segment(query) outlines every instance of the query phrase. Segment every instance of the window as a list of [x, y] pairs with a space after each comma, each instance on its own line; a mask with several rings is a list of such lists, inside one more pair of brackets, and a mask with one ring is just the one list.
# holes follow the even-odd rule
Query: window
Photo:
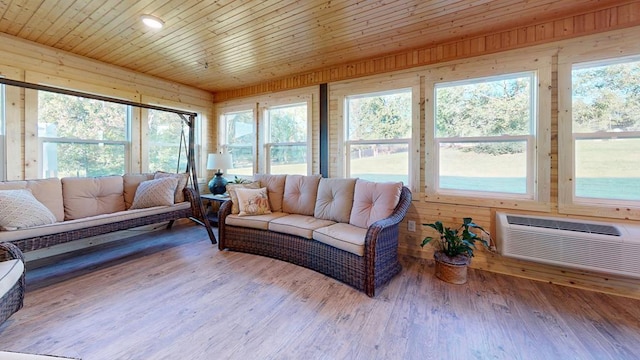
[[409, 184], [409, 151], [411, 138], [412, 120], [412, 88], [399, 90], [355, 95], [345, 97], [346, 141], [346, 170], [347, 177], [355, 177], [375, 181], [401, 181], [405, 184]]
[[291, 104], [269, 107], [265, 109], [266, 132], [265, 150], [266, 154], [267, 173], [274, 174], [294, 174], [307, 175], [309, 170], [308, 163], [307, 130], [308, 132], [308, 107], [306, 101], [305, 103]]
[[537, 82], [535, 71], [435, 84], [434, 93], [434, 146], [436, 166], [436, 188], [439, 193], [462, 192], [480, 194], [488, 192], [504, 194], [508, 197], [534, 198], [535, 160], [537, 114], [536, 86]]
[[2, 165], [0, 165], [0, 180], [6, 180], [5, 165], [5, 136], [6, 114], [5, 104], [6, 100], [5, 91], [5, 85], [0, 83], [0, 160], [2, 160]]
[[130, 108], [124, 105], [43, 91], [38, 91], [38, 132], [42, 162], [42, 177], [89, 176], [96, 176], [122, 174], [128, 169], [129, 131]]
[[256, 138], [255, 131], [255, 122], [253, 110], [245, 110], [241, 111], [226, 113], [220, 116], [221, 136], [222, 153], [231, 153], [233, 162], [233, 169], [228, 169], [228, 175], [240, 175], [242, 176], [253, 175], [254, 171], [254, 165], [255, 143]]
[[149, 144], [148, 155], [149, 164], [148, 171], [182, 172], [186, 171], [188, 161], [189, 129], [180, 116], [176, 114], [158, 110], [148, 109], [148, 140]]
[[572, 98], [571, 105], [573, 148], [573, 187], [574, 201], [587, 203], [592, 202], [616, 204], [640, 201], [640, 57], [585, 63], [573, 64], [571, 74]]

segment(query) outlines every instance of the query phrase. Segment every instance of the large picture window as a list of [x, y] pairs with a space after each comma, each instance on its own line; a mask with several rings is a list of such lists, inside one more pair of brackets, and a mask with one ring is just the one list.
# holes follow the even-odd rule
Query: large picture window
[[571, 73], [572, 99], [571, 106], [573, 146], [574, 151], [573, 164], [574, 177], [573, 188], [574, 200], [580, 202], [619, 203], [629, 201], [640, 202], [640, 57], [634, 57], [607, 61], [573, 64]]
[[518, 73], [459, 81], [436, 83], [434, 91], [435, 102], [434, 107], [434, 147], [437, 164], [436, 187], [438, 192], [493, 193], [501, 193], [509, 197], [519, 197], [534, 198], [534, 193], [537, 104], [536, 95], [536, 72]]
[[177, 114], [151, 109], [148, 112], [148, 141], [149, 145], [148, 156], [149, 163], [148, 167], [150, 171], [181, 172], [186, 171], [188, 160], [189, 128]]
[[307, 144], [308, 130], [308, 107], [307, 102], [268, 107], [265, 111], [266, 131], [265, 151], [266, 155], [267, 172], [271, 174], [293, 174], [308, 175], [308, 148]]
[[355, 177], [375, 181], [401, 181], [405, 184], [409, 184], [409, 151], [412, 129], [412, 88], [405, 89], [348, 96], [345, 99], [346, 137], [346, 168], [347, 177]]
[[223, 153], [231, 153], [234, 168], [227, 171], [228, 175], [237, 175], [244, 176], [253, 175], [254, 171], [255, 145], [256, 140], [254, 110], [243, 110], [241, 111], [231, 112], [225, 113], [220, 116], [220, 140]]
[[126, 173], [129, 147], [129, 130], [130, 108], [124, 105], [43, 91], [38, 91], [38, 135], [41, 147], [42, 169], [42, 177], [89, 176], [96, 176], [122, 174]]

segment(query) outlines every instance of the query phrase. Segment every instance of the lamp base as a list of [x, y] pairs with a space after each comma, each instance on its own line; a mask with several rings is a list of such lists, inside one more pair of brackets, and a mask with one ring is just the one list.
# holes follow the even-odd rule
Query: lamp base
[[224, 177], [222, 177], [223, 173], [219, 172], [214, 175], [216, 176], [212, 178], [208, 184], [209, 189], [212, 194], [216, 195], [220, 194], [224, 194], [226, 191], [226, 186], [228, 182]]

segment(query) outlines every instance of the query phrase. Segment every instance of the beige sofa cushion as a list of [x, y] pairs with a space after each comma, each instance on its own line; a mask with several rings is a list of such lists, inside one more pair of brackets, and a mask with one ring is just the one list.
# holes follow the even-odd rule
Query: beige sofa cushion
[[172, 177], [178, 179], [178, 183], [175, 190], [174, 199], [174, 203], [184, 202], [185, 200], [183, 191], [187, 184], [189, 177], [189, 173], [170, 173], [159, 171], [154, 174], [154, 179], [157, 179], [167, 177]]
[[141, 182], [154, 179], [155, 174], [151, 173], [145, 173], [141, 174], [127, 174], [123, 175], [124, 197], [126, 209], [130, 208], [133, 202], [137, 188]]
[[25, 189], [30, 189], [34, 197], [51, 211], [55, 216], [57, 221], [63, 221], [65, 216], [64, 212], [61, 180], [57, 178], [49, 178], [47, 179], [25, 180], [0, 182], [0, 190]]
[[105, 176], [92, 178], [70, 177], [61, 179], [62, 183], [62, 190], [65, 213], [65, 220], [70, 220], [83, 218], [96, 215], [112, 213], [125, 210], [123, 176]]
[[268, 228], [269, 230], [303, 237], [311, 240], [313, 235], [313, 230], [328, 226], [334, 224], [334, 222], [329, 220], [318, 219], [311, 216], [293, 214], [275, 219], [270, 222]]
[[357, 255], [362, 257], [364, 254], [364, 245], [367, 229], [343, 223], [337, 223], [332, 225], [318, 229], [313, 232], [313, 239], [326, 244]]
[[32, 194], [30, 189], [18, 189], [14, 190], [0, 190], [0, 230], [14, 230], [36, 226], [56, 223], [56, 216], [45, 206], [36, 199]]
[[271, 211], [276, 212], [283, 212], [282, 202], [284, 193], [285, 185], [286, 175], [278, 175], [256, 174], [254, 177], [254, 181], [259, 181], [262, 187], [266, 187], [268, 191], [268, 195]]
[[319, 182], [314, 212], [314, 217], [339, 222], [348, 223], [349, 221], [353, 202], [356, 179], [328, 178], [322, 178]]
[[401, 182], [394, 183], [390, 182], [386, 183], [371, 182], [366, 180], [358, 179], [355, 186], [353, 207], [352, 208], [349, 223], [362, 228], [367, 228], [376, 221], [386, 218], [391, 214], [399, 202], [402, 186]]
[[268, 230], [269, 222], [280, 217], [286, 216], [288, 214], [280, 212], [272, 212], [271, 214], [251, 216], [228, 215], [225, 219], [225, 224], [227, 225], [243, 227], [259, 229], [264, 230]]
[[307, 176], [299, 175], [287, 175], [286, 177], [282, 207], [282, 211], [286, 213], [313, 216], [320, 177], [320, 175]]
[[243, 184], [239, 183], [228, 183], [226, 186], [226, 190], [232, 202], [232, 207], [231, 214], [239, 214], [239, 204], [237, 194], [237, 189], [245, 188], [250, 189], [259, 189], [261, 184], [259, 181], [253, 181], [255, 182]]

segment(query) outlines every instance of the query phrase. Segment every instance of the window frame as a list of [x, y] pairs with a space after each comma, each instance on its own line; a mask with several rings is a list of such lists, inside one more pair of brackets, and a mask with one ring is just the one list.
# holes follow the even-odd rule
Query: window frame
[[413, 119], [415, 116], [413, 106], [412, 106], [410, 118], [411, 132], [411, 136], [406, 138], [392, 139], [353, 140], [349, 139], [349, 131], [350, 123], [348, 103], [350, 99], [374, 97], [409, 92], [411, 99], [411, 104], [415, 103], [415, 93], [410, 85], [409, 87], [404, 87], [350, 94], [342, 97], [343, 106], [344, 132], [344, 163], [345, 161], [344, 170], [346, 177], [354, 177], [351, 173], [351, 150], [352, 146], [363, 145], [407, 145], [408, 151], [407, 167], [408, 171], [407, 176], [408, 183], [411, 183], [412, 170], [411, 161], [411, 155], [413, 152], [413, 142], [414, 132]]
[[[525, 58], [516, 55], [499, 60], [484, 58], [477, 61], [458, 64], [454, 67], [442, 66], [425, 73], [425, 133], [425, 159], [424, 163], [425, 179], [424, 189], [427, 200], [455, 204], [481, 204], [485, 206], [540, 211], [549, 211], [551, 207], [550, 201], [551, 103], [552, 75], [552, 54], [542, 52], [538, 54], [530, 54]], [[532, 105], [533, 122], [528, 135], [480, 137], [458, 137], [440, 138], [436, 137], [436, 84], [455, 84], [476, 83], [483, 79], [491, 79], [510, 78], [533, 72], [535, 76], [532, 85]], [[447, 189], [439, 189], [440, 144], [451, 142], [476, 142], [497, 141], [501, 142], [506, 141], [527, 140], [527, 188], [531, 189], [526, 194]]]
[[[257, 148], [257, 131], [258, 127], [257, 116], [257, 107], [255, 103], [252, 104], [246, 104], [235, 106], [225, 107], [219, 110], [217, 118], [218, 120], [218, 152], [228, 153], [227, 135], [226, 131], [227, 127], [227, 120], [225, 115], [246, 112], [251, 112], [253, 121], [252, 120], [253, 134], [251, 146], [253, 150], [251, 150], [254, 159], [252, 162], [252, 175], [257, 172]], [[227, 169], [227, 175], [247, 176], [248, 175], [235, 174], [232, 169]]]
[[575, 64], [579, 68], [621, 63], [631, 60], [640, 61], [640, 47], [635, 47], [631, 44], [620, 45], [614, 42], [609, 44], [615, 51], [609, 48], [601, 50], [595, 53], [582, 53], [571, 47], [558, 55], [558, 88], [564, 92], [559, 91], [558, 100], [559, 113], [558, 120], [559, 187], [558, 192], [558, 212], [562, 214], [605, 217], [621, 219], [640, 220], [640, 201], [582, 197], [575, 196], [575, 172], [576, 140], [594, 139], [627, 139], [631, 138], [640, 139], [640, 131], [620, 132], [601, 132], [573, 133], [573, 81], [572, 76]]
[[[258, 146], [264, 151], [264, 156], [260, 157], [260, 164], [259, 168], [264, 169], [265, 174], [271, 174], [270, 149], [274, 146], [306, 146], [306, 175], [312, 175], [312, 168], [313, 149], [312, 145], [313, 113], [312, 95], [301, 95], [299, 96], [291, 96], [268, 100], [260, 103], [260, 109], [262, 128], [262, 136], [259, 137], [261, 144]], [[306, 137], [306, 142], [288, 142], [278, 143], [270, 141], [270, 121], [268, 113], [271, 109], [300, 105], [305, 103], [306, 107], [307, 126]]]

